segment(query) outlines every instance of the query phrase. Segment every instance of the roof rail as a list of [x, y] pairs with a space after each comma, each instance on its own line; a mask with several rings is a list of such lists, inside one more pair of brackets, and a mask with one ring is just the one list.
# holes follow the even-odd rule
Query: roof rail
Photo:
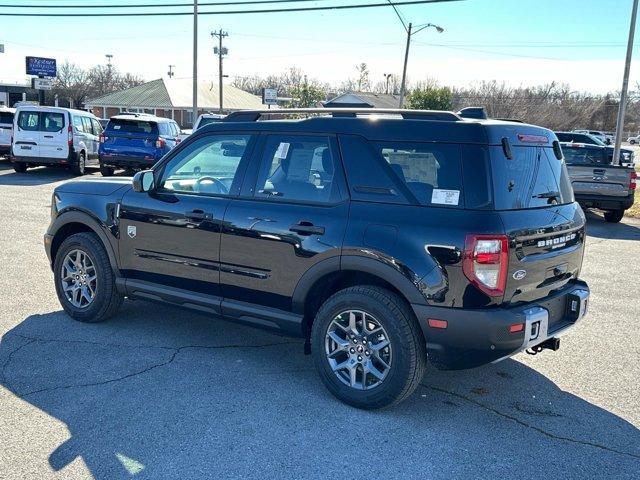
[[333, 117], [356, 117], [359, 115], [400, 115], [403, 119], [424, 120], [455, 121], [463, 120], [460, 116], [452, 112], [446, 111], [394, 109], [360, 108], [337, 108], [299, 108], [283, 109], [261, 110], [244, 110], [230, 113], [222, 121], [229, 122], [254, 122], [260, 120], [262, 116], [269, 117], [287, 115], [330, 115]]

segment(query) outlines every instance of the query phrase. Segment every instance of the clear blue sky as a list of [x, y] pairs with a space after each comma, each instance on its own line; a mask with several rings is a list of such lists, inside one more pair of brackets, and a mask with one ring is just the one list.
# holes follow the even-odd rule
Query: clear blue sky
[[[417, 24], [432, 22], [447, 29], [441, 34], [429, 29], [413, 37], [408, 76], [414, 81], [432, 78], [444, 84], [464, 85], [481, 80], [499, 80], [515, 85], [530, 85], [554, 80], [569, 83], [574, 89], [601, 93], [619, 89], [620, 85], [632, 0], [468, 0], [459, 2], [399, 7], [405, 18]], [[392, 8], [384, 8], [322, 12], [211, 16], [200, 16], [199, 55], [201, 77], [209, 79], [216, 74], [217, 65], [212, 51], [213, 41], [208, 32], [222, 27], [230, 36], [224, 41], [230, 52], [225, 72], [232, 76], [277, 73], [291, 66], [299, 67], [314, 78], [333, 83], [356, 75], [355, 64], [365, 62], [369, 65], [372, 81], [382, 80], [382, 72], [400, 73], [405, 39], [403, 29]], [[23, 81], [25, 55], [52, 56], [61, 62], [67, 59], [86, 67], [105, 62], [104, 53], [114, 54], [114, 63], [123, 71], [130, 71], [150, 80], [166, 75], [169, 64], [175, 64], [177, 77], [191, 77], [192, 17], [98, 18], [4, 18], [0, 19], [0, 42], [5, 44], [6, 54], [0, 54], [0, 81]], [[35, 0], [27, 2], [0, 0], [0, 4], [16, 3], [47, 4], [126, 4], [125, 0]], [[307, 6], [326, 4], [367, 3], [374, 0], [326, 0], [301, 4]], [[636, 64], [632, 68], [632, 81], [640, 77]], [[238, 7], [201, 7], [206, 10]], [[148, 0], [131, 0], [136, 3], [155, 3]], [[267, 6], [242, 6], [248, 10]], [[636, 43], [640, 44], [640, 31]]]

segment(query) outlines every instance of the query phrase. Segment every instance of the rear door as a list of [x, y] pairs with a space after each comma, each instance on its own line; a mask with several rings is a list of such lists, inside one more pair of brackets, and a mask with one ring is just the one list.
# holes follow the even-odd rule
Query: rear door
[[509, 255], [504, 302], [511, 303], [536, 300], [547, 296], [550, 291], [560, 288], [572, 279], [577, 277], [581, 267], [585, 237], [585, 217], [579, 205], [575, 203], [564, 161], [556, 158], [551, 147], [520, 146], [513, 148], [513, 158], [507, 160], [501, 147], [490, 147], [495, 207], [503, 223], [509, 243]]
[[262, 147], [243, 185], [242, 198], [232, 200], [225, 216], [221, 242], [221, 286], [228, 315], [237, 316], [239, 303], [245, 302], [283, 310], [291, 310], [291, 298], [298, 282], [309, 269], [325, 259], [339, 257], [348, 217], [349, 206], [335, 138], [327, 135], [268, 134], [262, 137]]
[[610, 165], [605, 149], [590, 147], [586, 146], [582, 147], [575, 146], [562, 148], [574, 192], [577, 196], [590, 195], [598, 195], [616, 197], [625, 197], [629, 195], [629, 173], [627, 169], [622, 167], [615, 167]]
[[13, 127], [14, 113], [10, 111], [6, 111], [0, 110], [0, 146], [7, 146], [11, 144], [12, 129]]
[[12, 148], [13, 155], [17, 157], [40, 157], [40, 151], [41, 136], [40, 127], [40, 112], [31, 110], [19, 110], [16, 115], [14, 126], [14, 140]]
[[69, 116], [66, 112], [52, 111], [42, 111], [40, 114], [40, 156], [44, 158], [59, 159], [67, 159], [69, 154], [68, 137]]
[[154, 121], [150, 121], [134, 118], [128, 119], [112, 118], [109, 123], [104, 133], [105, 139], [102, 147], [104, 154], [109, 155], [148, 159], [153, 159], [156, 151], [156, 141], [159, 135], [158, 123]]

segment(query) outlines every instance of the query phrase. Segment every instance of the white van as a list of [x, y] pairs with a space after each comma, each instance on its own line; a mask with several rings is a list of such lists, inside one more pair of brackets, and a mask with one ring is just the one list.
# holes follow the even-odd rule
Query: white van
[[13, 124], [15, 109], [3, 106], [0, 106], [0, 157], [9, 155], [10, 152]]
[[14, 117], [12, 151], [12, 159], [15, 172], [24, 172], [28, 167], [43, 165], [60, 165], [69, 167], [75, 175], [84, 175], [85, 167], [92, 165], [99, 166], [98, 155], [99, 137], [103, 130], [97, 118], [89, 112], [65, 108], [24, 105], [17, 108]]

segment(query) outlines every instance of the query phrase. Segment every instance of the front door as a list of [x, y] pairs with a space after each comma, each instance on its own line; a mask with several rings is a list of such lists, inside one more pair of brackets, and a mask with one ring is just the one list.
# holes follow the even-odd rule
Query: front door
[[250, 153], [252, 142], [251, 134], [211, 134], [202, 137], [175, 152], [155, 171], [156, 187], [151, 193], [128, 192], [122, 200], [120, 215], [120, 258], [125, 277], [157, 285], [212, 296], [219, 296], [219, 266], [220, 232], [224, 215], [230, 197], [239, 191], [244, 161]]
[[300, 278], [313, 266], [330, 257], [339, 258], [348, 216], [348, 205], [343, 175], [338, 158], [335, 138], [325, 135], [304, 135], [275, 134], [263, 136], [260, 162], [252, 162], [253, 171], [248, 171], [242, 193], [244, 198], [232, 200], [225, 215], [221, 248], [221, 279], [222, 293], [226, 302], [244, 302], [287, 311], [291, 310], [291, 298]]

